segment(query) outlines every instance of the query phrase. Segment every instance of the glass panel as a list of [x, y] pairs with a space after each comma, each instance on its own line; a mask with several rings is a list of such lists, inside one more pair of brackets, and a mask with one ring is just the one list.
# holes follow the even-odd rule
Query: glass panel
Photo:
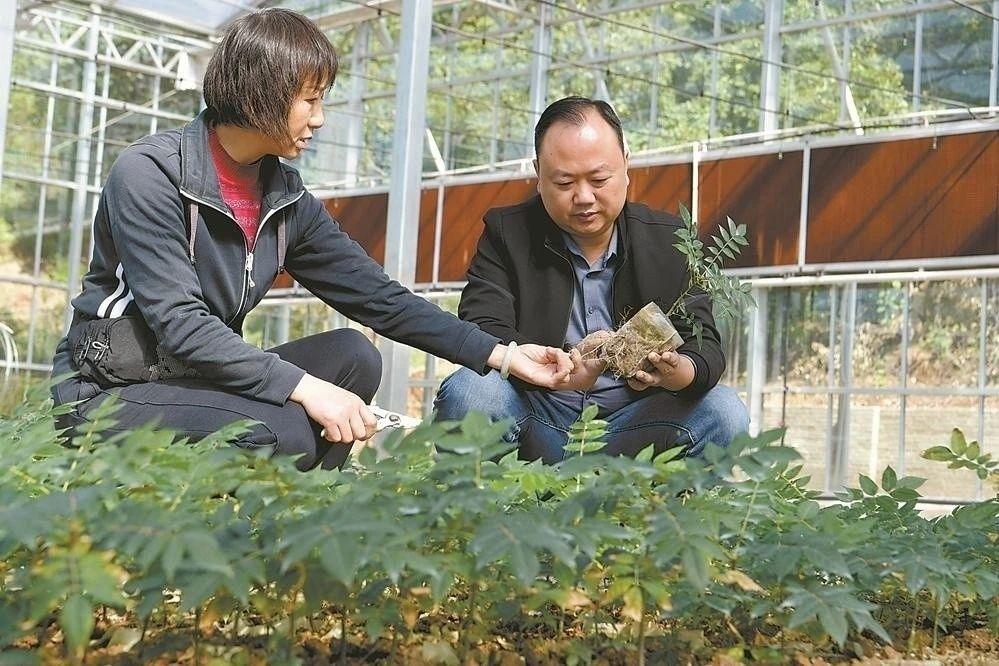
[[[768, 305], [771, 313], [770, 358], [781, 359], [781, 344], [787, 349], [785, 365], [788, 385], [815, 387], [828, 385], [830, 330], [830, 309], [833, 305], [833, 290], [827, 287], [790, 288], [783, 293], [773, 292]], [[772, 360], [769, 375], [769, 381], [780, 382], [781, 361], [777, 360], [776, 369]], [[779, 335], [777, 322], [781, 313], [786, 313], [785, 331]], [[781, 335], [786, 336], [786, 341], [782, 341]]]
[[435, 367], [435, 378], [437, 379], [438, 383], [451, 374], [459, 369], [461, 366], [442, 359], [437, 359]]
[[999, 279], [987, 280], [988, 286], [986, 310], [986, 384], [992, 386], [999, 386]]
[[[109, 111], [109, 123], [105, 131], [105, 145], [102, 165], [101, 184], [105, 181], [113, 163], [123, 149], [138, 139], [148, 134], [150, 129], [150, 120], [148, 116]], [[168, 121], [159, 129], [164, 129], [174, 123]]]
[[[198, 114], [200, 107], [200, 94], [196, 91], [184, 91], [164, 86], [164, 91], [160, 101], [160, 109], [167, 112], [179, 114], [183, 116], [192, 117]], [[179, 122], [170, 120], [161, 120], [160, 123], [164, 128], [172, 126], [178, 126]]]
[[905, 289], [902, 283], [873, 285], [857, 285], [857, 306], [852, 359], [853, 382], [855, 386], [884, 387], [900, 385], [901, 359], [901, 332], [903, 325]]
[[[662, 30], [674, 34], [702, 39], [711, 37], [713, 33], [714, 13], [712, 5], [708, 3], [672, 3], [660, 10], [656, 16], [657, 21]], [[637, 12], [632, 12], [630, 23], [641, 25], [642, 15]]]
[[[53, 120], [51, 144], [49, 153], [48, 178], [71, 181], [75, 179], [75, 171], [78, 129], [77, 125], [81, 105], [75, 100], [57, 98], [53, 99]], [[44, 136], [40, 135], [38, 143], [27, 149], [27, 154], [32, 155], [37, 161], [37, 165], [29, 171], [40, 176], [44, 154]], [[40, 102], [42, 110], [39, 121], [43, 132], [47, 106], [47, 98], [44, 102]]]
[[420, 350], [411, 349], [409, 356], [409, 366], [408, 383], [410, 388], [407, 405], [407, 413], [421, 417], [425, 414], [429, 414], [436, 391], [436, 384], [430, 385], [428, 381], [428, 354]]
[[[786, 404], [782, 404], [782, 395], [770, 393], [764, 396], [764, 429], [779, 427], [782, 422], [786, 423], [787, 431], [784, 444], [794, 447], [802, 456], [800, 463], [804, 465], [802, 475], [812, 476], [808, 487], [815, 489], [825, 490], [828, 448], [827, 439], [830, 396], [826, 394], [787, 394]], [[834, 404], [837, 397], [832, 396]]]
[[110, 80], [108, 96], [112, 99], [131, 102], [136, 104], [145, 105], [149, 104], [153, 98], [155, 87], [155, 78], [146, 74], [132, 71], [113, 66], [110, 69]]
[[987, 453], [991, 453], [994, 459], [999, 459], [999, 396], [994, 396], [985, 399], [984, 426], [984, 436], [982, 442], [982, 450]]
[[783, 37], [783, 60], [799, 69], [786, 69], [781, 72], [781, 110], [788, 111], [783, 121], [785, 127], [800, 126], [836, 122], [840, 115], [840, 84], [835, 78], [835, 70], [822, 30], [811, 30], [806, 32], [790, 33]]
[[12, 175], [5, 173], [0, 192], [0, 234], [3, 234], [0, 249], [5, 262], [12, 260], [14, 254], [22, 263], [21, 267], [11, 270], [20, 271], [30, 270], [37, 225], [37, 211], [41, 189], [39, 184], [15, 179]]
[[8, 120], [6, 136], [6, 148], [4, 164], [5, 174], [14, 174], [40, 176], [42, 171], [47, 101], [47, 97], [33, 91], [13, 86], [10, 91]]
[[363, 106], [366, 119], [364, 126], [364, 140], [365, 152], [362, 156], [361, 162], [363, 174], [368, 177], [374, 176], [381, 177], [391, 169], [391, 150], [393, 133], [394, 101], [392, 97], [365, 101]]
[[[67, 274], [67, 263], [69, 255], [70, 225], [73, 194], [73, 190], [49, 185], [45, 187], [44, 227], [41, 257], [41, 272], [46, 276], [59, 281], [65, 281]], [[33, 252], [34, 230], [30, 233], [31, 241], [31, 250], [25, 247], [21, 249], [22, 255], [27, 262], [28, 252]], [[29, 222], [33, 227], [36, 221], [36, 215], [32, 215]], [[83, 253], [87, 253], [87, 242], [80, 247]], [[90, 226], [89, 220], [84, 220], [85, 226]], [[22, 243], [28, 236], [21, 236]]]
[[[83, 70], [83, 63], [80, 59], [68, 57], [59, 57], [58, 61], [57, 86], [74, 90], [80, 90], [82, 86]], [[66, 23], [63, 27], [68, 27]]]
[[[811, 21], [819, 18], [818, 9], [813, 0], [785, 0], [784, 4], [783, 21], [786, 26], [805, 21]], [[823, 2], [824, 8], [830, 16], [833, 12], [832, 5], [841, 4], [841, 2]], [[841, 11], [836, 11], [837, 15]]]
[[943, 463], [923, 459], [920, 453], [933, 446], [949, 444], [951, 430], [956, 427], [962, 429], [969, 441], [978, 438], [979, 399], [974, 397], [910, 396], [907, 401], [906, 416], [906, 439], [904, 461], [904, 475], [926, 477], [927, 481], [919, 490], [926, 497], [975, 500], [978, 490], [977, 476], [967, 469], [951, 470]]
[[914, 15], [891, 19], [857, 23], [851, 30], [851, 40], [849, 78], [853, 83], [851, 89], [861, 118], [872, 118], [908, 112], [910, 108], [914, 46], [915, 22]]
[[762, 3], [745, 0], [721, 0], [721, 34], [731, 34], [758, 29], [763, 23], [764, 19]]
[[444, 295], [436, 295], [429, 299], [440, 308], [445, 311], [456, 315], [460, 298], [460, 293], [455, 293]]
[[846, 485], [857, 488], [859, 474], [865, 474], [879, 482], [884, 468], [890, 464], [897, 472], [899, 468], [898, 454], [900, 437], [900, 398], [896, 396], [863, 396], [853, 395], [850, 402], [848, 460], [843, 480]]
[[975, 279], [913, 283], [910, 308], [910, 338], [908, 354], [909, 386], [976, 387], [978, 382], [981, 290], [979, 282]]
[[[66, 304], [65, 292], [61, 290], [0, 281], [0, 321], [9, 326], [13, 332], [18, 357], [21, 362], [50, 363], [57, 343], [61, 336], [62, 320]], [[29, 359], [29, 336], [31, 330], [33, 298], [36, 308], [34, 315], [34, 341]], [[4, 357], [0, 351], [0, 360]]]
[[406, 412], [407, 415], [422, 418], [424, 414], [424, 389], [421, 387], [410, 387], [408, 393]]
[[745, 385], [747, 378], [747, 369], [750, 352], [748, 345], [750, 318], [744, 314], [733, 321], [716, 319], [726, 360], [726, 368], [721, 382], [737, 389]]
[[660, 71], [656, 80], [660, 83], [658, 105], [659, 111], [657, 131], [666, 145], [701, 139], [709, 135], [710, 100], [701, 94], [710, 91], [711, 71], [711, 55], [704, 51], [678, 53], [666, 53], [659, 56]]
[[[758, 58], [762, 51], [762, 43], [760, 39], [750, 39], [723, 45], [726, 53], [714, 53], [711, 57], [717, 60], [718, 81], [715, 89], [715, 126], [712, 130], [712, 134], [731, 135], [754, 132], [759, 129], [760, 115], [759, 102], [760, 96], [761, 64]], [[710, 82], [710, 70], [707, 78]]]
[[985, 106], [989, 100], [989, 77], [993, 23], [988, 17], [973, 10], [978, 9], [987, 14], [992, 13], [992, 2], [967, 2], [967, 8], [957, 7], [940, 11], [928, 12], [924, 15], [922, 64], [922, 91], [921, 108], [952, 108], [964, 105]]

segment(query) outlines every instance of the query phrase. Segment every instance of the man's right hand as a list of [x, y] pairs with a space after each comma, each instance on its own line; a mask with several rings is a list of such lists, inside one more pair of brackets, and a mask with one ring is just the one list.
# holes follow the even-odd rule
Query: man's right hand
[[325, 430], [325, 438], [330, 442], [347, 444], [368, 439], [375, 433], [377, 420], [363, 400], [353, 393], [306, 373], [289, 398], [302, 405], [309, 417]]
[[584, 358], [578, 349], [574, 348], [569, 352], [573, 367], [569, 377], [560, 389], [564, 390], [587, 391], [591, 389], [596, 381], [605, 370], [607, 366], [606, 362], [596, 358]]

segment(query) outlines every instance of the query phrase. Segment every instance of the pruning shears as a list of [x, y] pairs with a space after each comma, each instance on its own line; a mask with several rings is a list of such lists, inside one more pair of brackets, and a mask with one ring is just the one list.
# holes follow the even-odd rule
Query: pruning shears
[[[414, 428], [421, 424], [421, 420], [407, 415], [387, 410], [375, 405], [371, 405], [368, 407], [377, 420], [375, 428], [375, 432], [380, 432], [385, 429], [390, 428]], [[325, 427], [319, 435], [325, 439], [326, 432]]]
[[414, 428], [422, 423], [419, 419], [403, 414], [386, 410], [376, 405], [370, 405], [370, 410], [377, 420], [376, 427], [376, 431], [380, 431], [387, 428]]

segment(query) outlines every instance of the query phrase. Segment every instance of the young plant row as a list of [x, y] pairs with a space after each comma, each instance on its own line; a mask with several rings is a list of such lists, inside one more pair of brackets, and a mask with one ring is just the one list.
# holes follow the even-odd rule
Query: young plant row
[[73, 448], [63, 447], [52, 426], [53, 408], [37, 397], [0, 424], [0, 648], [18, 655], [57, 649], [75, 663], [106, 642], [113, 628], [134, 627], [141, 643], [165, 632], [187, 636], [197, 649], [259, 641], [291, 661], [303, 656], [303, 636], [322, 637], [328, 651], [344, 661], [377, 658], [401, 661], [415, 645], [445, 664], [497, 647], [524, 654], [537, 651], [541, 640], [558, 646], [561, 661], [586, 661], [598, 654], [617, 654], [630, 663], [722, 647], [777, 654], [807, 641], [821, 651], [849, 651], [861, 640], [905, 645], [918, 629], [940, 633], [979, 625], [999, 629], [999, 503], [994, 498], [928, 521], [915, 510], [920, 480], [886, 470], [879, 484], [864, 476], [834, 504], [821, 505], [777, 431], [739, 440], [726, 450], [708, 446], [702, 461], [648, 449], [634, 460], [600, 455], [604, 424], [589, 410], [572, 430], [568, 458], [556, 467], [519, 461], [503, 437], [507, 427], [474, 414], [457, 424], [428, 424], [385, 440], [381, 453], [367, 447], [342, 471], [298, 473], [288, 459], [265, 459], [227, 445], [237, 430], [221, 431], [196, 444], [175, 442], [173, 434], [150, 427], [108, 436], [99, 434], [113, 421], [114, 403], [103, 406]]

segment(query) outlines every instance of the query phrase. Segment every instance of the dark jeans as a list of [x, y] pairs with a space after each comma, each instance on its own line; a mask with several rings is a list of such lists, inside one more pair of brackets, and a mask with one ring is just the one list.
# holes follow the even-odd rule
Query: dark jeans
[[[747, 430], [749, 422], [747, 410], [735, 391], [727, 386], [718, 385], [698, 398], [684, 398], [662, 390], [650, 389], [633, 402], [612, 413], [599, 416], [607, 421], [605, 454], [634, 456], [649, 444], [655, 444], [657, 452], [675, 446], [685, 446], [687, 455], [698, 456], [708, 441], [726, 447], [736, 435]], [[460, 420], [469, 411], [483, 412], [493, 419], [512, 418], [515, 423], [509, 437], [520, 442], [520, 457], [529, 460], [540, 459], [549, 464], [563, 460], [570, 426], [579, 418], [581, 411], [551, 397], [551, 392], [544, 389], [521, 389], [494, 370], [482, 376], [463, 367], [444, 380], [436, 396], [435, 407], [439, 420]]]
[[[117, 395], [123, 407], [115, 414], [116, 426], [109, 432], [120, 432], [153, 422], [197, 440], [232, 422], [249, 419], [261, 422], [236, 442], [239, 446], [250, 449], [268, 448], [275, 453], [300, 456], [295, 465], [303, 471], [320, 465], [327, 469], [342, 466], [350, 451], [351, 446], [331, 443], [320, 437], [320, 427], [309, 418], [301, 405], [290, 400], [279, 406], [226, 392], [204, 380], [182, 379], [143, 383], [103, 390], [95, 383], [79, 377], [73, 377], [54, 386], [53, 393], [56, 404], [81, 401], [72, 412], [60, 419], [59, 427], [73, 428], [88, 420], [88, 414], [110, 395]], [[281, 345], [268, 350], [319, 378], [353, 392], [369, 403], [378, 388], [381, 372], [381, 357], [374, 345], [360, 332], [350, 329], [340, 329], [310, 336]]]

